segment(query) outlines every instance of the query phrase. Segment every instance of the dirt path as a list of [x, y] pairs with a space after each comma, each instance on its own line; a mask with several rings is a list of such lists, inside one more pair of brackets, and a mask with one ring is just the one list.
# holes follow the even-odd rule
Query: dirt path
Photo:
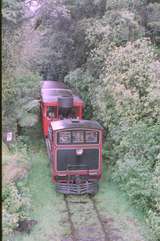
[[49, 162], [46, 153], [44, 145], [38, 149], [40, 150], [35, 151], [32, 156], [32, 168], [29, 176], [29, 180], [28, 184], [32, 199], [32, 205], [33, 209], [31, 214], [32, 218], [38, 222], [34, 227], [30, 234], [21, 233], [17, 233], [11, 241], [121, 241], [151, 241], [150, 235], [147, 228], [145, 227], [143, 217], [140, 213], [132, 208], [122, 193], [104, 177], [102, 179], [99, 192], [92, 201], [87, 195], [79, 196], [75, 196], [71, 195], [67, 197], [68, 208], [63, 195], [55, 192], [53, 184], [51, 183]]

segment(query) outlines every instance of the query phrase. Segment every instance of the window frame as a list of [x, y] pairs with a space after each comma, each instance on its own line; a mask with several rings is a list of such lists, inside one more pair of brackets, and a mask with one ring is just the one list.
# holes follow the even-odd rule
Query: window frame
[[49, 119], [50, 118], [48, 114], [51, 112], [51, 113], [53, 112], [49, 111], [49, 108], [53, 108], [54, 118], [57, 118], [58, 117], [57, 113], [58, 107], [56, 106], [47, 106], [46, 115]]
[[[82, 145], [87, 144], [85, 145], [90, 144], [96, 145], [94, 144], [99, 144], [100, 136], [100, 134], [98, 130], [86, 130], [78, 129], [80, 130], [76, 129], [78, 130], [62, 130], [57, 132], [57, 144], [60, 145]], [[60, 143], [59, 139], [60, 137], [60, 133], [63, 132], [70, 132], [71, 134], [71, 142], [69, 143]], [[97, 132], [97, 140], [98, 141], [94, 142], [89, 141], [91, 142], [86, 142], [86, 131], [90, 131]], [[76, 132], [74, 131], [81, 131], [83, 132], [84, 140], [83, 142], [73, 142], [73, 137], [72, 132]]]

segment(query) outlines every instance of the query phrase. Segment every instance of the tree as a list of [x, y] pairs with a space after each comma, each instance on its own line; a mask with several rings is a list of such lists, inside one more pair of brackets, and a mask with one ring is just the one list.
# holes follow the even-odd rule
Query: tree
[[[24, 67], [22, 62], [21, 54], [24, 42], [25, 22], [21, 21], [24, 17], [25, 13], [25, 8], [24, 1], [20, 0], [11, 1], [5, 0], [2, 7], [3, 20], [2, 31], [3, 37], [2, 41], [3, 45], [2, 52], [2, 97], [3, 109], [2, 113], [3, 127], [3, 131], [11, 130], [15, 133], [17, 130], [17, 123], [28, 112], [22, 108], [22, 105], [25, 109], [25, 105], [30, 101], [34, 99], [32, 92], [34, 85], [38, 86], [34, 82], [35, 77], [33, 77], [34, 74], [28, 73]], [[31, 84], [29, 75], [32, 75], [32, 84]], [[26, 96], [24, 96], [23, 93], [27, 88]], [[31, 118], [29, 121], [29, 126], [31, 123]], [[20, 85], [23, 86], [23, 88], [20, 88]], [[21, 112], [21, 118], [19, 116]], [[33, 121], [33, 115], [32, 118]]]

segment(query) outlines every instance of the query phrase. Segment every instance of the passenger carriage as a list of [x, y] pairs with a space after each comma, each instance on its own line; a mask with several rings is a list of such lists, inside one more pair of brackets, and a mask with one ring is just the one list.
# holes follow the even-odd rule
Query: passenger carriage
[[48, 134], [48, 131], [49, 123], [54, 120], [55, 121], [64, 118], [77, 118], [82, 119], [83, 115], [84, 103], [81, 98], [73, 93], [66, 85], [61, 82], [55, 81], [42, 81], [41, 84], [41, 107], [42, 121], [43, 133], [46, 138]]

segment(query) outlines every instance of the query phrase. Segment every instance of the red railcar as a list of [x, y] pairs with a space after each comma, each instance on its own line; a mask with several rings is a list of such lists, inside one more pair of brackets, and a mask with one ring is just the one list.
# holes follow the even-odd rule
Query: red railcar
[[67, 118], [72, 117], [82, 119], [83, 115], [84, 103], [79, 96], [76, 96], [64, 83], [56, 81], [42, 81], [41, 84], [41, 106], [42, 122], [43, 132], [45, 137], [47, 137], [48, 133], [48, 128], [51, 121], [54, 121], [62, 119], [63, 117]]
[[[62, 83], [57, 83], [49, 81], [45, 81], [42, 85], [41, 94], [42, 97], [41, 102], [41, 106], [43, 127], [43, 131], [46, 141], [48, 154], [51, 164], [52, 181], [55, 185], [58, 192], [70, 194], [96, 193], [98, 189], [98, 180], [100, 179], [102, 172], [102, 137], [103, 129], [98, 122], [90, 120], [82, 120], [84, 102]], [[52, 115], [47, 112], [51, 111], [50, 107], [52, 107], [53, 115]]]

